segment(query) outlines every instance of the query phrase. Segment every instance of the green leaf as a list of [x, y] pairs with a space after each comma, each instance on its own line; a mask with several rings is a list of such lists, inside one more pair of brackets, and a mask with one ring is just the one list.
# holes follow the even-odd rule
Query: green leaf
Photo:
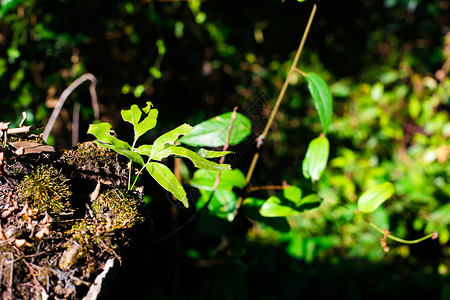
[[206, 159], [195, 152], [192, 151], [183, 147], [172, 146], [164, 149], [165, 150], [160, 151], [152, 156], [152, 159], [159, 161], [164, 158], [170, 155], [175, 155], [187, 158], [191, 160], [197, 168], [205, 169], [210, 170], [230, 170], [231, 168], [229, 164], [218, 164], [212, 161]]
[[326, 167], [328, 159], [329, 151], [329, 140], [324, 136], [322, 135], [317, 138], [311, 141], [308, 147], [306, 155], [302, 165], [302, 170], [304, 177], [308, 179], [311, 178], [312, 181], [318, 181], [322, 175]]
[[[237, 197], [234, 192], [230, 190], [225, 190], [219, 189], [215, 191], [215, 192], [208, 206], [209, 212], [218, 217], [223, 219], [227, 219], [230, 223], [234, 218], [234, 211], [236, 207]], [[206, 203], [208, 201], [212, 191], [201, 190], [201, 195], [200, 199], [196, 203], [196, 208], [201, 209]]]
[[242, 208], [246, 216], [251, 219], [259, 223], [263, 223], [265, 225], [269, 226], [278, 231], [286, 233], [290, 231], [290, 225], [285, 217], [263, 217], [260, 213], [260, 208], [265, 201], [266, 200], [255, 198], [246, 198], [242, 204]]
[[135, 162], [143, 165], [145, 164], [141, 156], [137, 153], [132, 150], [130, 145], [126, 142], [120, 140], [110, 134], [111, 125], [108, 123], [100, 123], [98, 124], [91, 124], [88, 130], [88, 134], [92, 134], [99, 140], [95, 142], [100, 146], [111, 149], [122, 155], [123, 155]]
[[172, 193], [177, 199], [183, 203], [185, 207], [189, 206], [187, 197], [184, 189], [170, 169], [166, 166], [160, 163], [155, 162], [151, 162], [146, 165], [146, 169], [153, 178], [164, 188], [168, 191]]
[[[138, 138], [148, 131], [156, 126], [158, 113], [158, 109], [151, 109], [151, 102], [147, 102], [147, 106], [143, 110], [141, 111], [137, 105], [132, 105], [129, 110], [122, 110], [121, 113], [123, 120], [132, 124], [134, 128], [134, 142], [136, 142]], [[144, 119], [140, 122], [142, 115], [142, 111], [147, 114]]]
[[151, 157], [153, 160], [153, 156], [164, 149], [165, 145], [168, 144], [173, 145], [180, 135], [187, 135], [190, 131], [191, 133], [192, 128], [191, 126], [185, 123], [185, 124], [181, 125], [174, 129], [162, 135], [155, 140], [153, 146]]
[[313, 73], [308, 73], [306, 77], [308, 83], [308, 87], [314, 101], [316, 109], [317, 109], [319, 116], [321, 122], [323, 127], [323, 133], [326, 135], [329, 126], [333, 111], [332, 102], [332, 97], [328, 87], [324, 80], [318, 75]]
[[142, 113], [138, 106], [133, 104], [129, 110], [121, 110], [121, 114], [124, 121], [131, 123], [134, 126], [132, 127], [136, 127], [139, 122], [142, 115]]
[[233, 153], [232, 151], [212, 151], [201, 148], [197, 153], [203, 157], [206, 158], [215, 158], [225, 156], [225, 155]]
[[135, 140], [136, 140], [142, 135], [156, 126], [157, 121], [158, 111], [157, 109], [151, 109], [146, 117], [139, 123], [135, 126]]
[[296, 205], [299, 205], [301, 201], [302, 197], [302, 190], [298, 187], [294, 186], [290, 186], [290, 187], [284, 189], [283, 192], [283, 196], [287, 199], [291, 201]]
[[6, 15], [7, 12], [17, 6], [24, 1], [22, 0], [3, 0], [1, 1], [0, 10], [0, 18], [1, 18]]
[[260, 212], [261, 215], [267, 217], [281, 217], [288, 216], [300, 213], [320, 206], [320, 198], [315, 194], [311, 194], [303, 198], [302, 197], [302, 190], [298, 187], [292, 186], [283, 190], [282, 195], [273, 196], [267, 199], [261, 207]]
[[143, 166], [145, 163], [142, 157], [137, 153], [131, 150], [124, 149], [116, 146], [115, 145], [100, 143], [102, 142], [95, 141], [99, 146], [111, 149], [118, 153]]
[[[196, 125], [188, 135], [179, 139], [180, 142], [187, 145], [198, 147], [219, 147], [224, 145], [228, 134], [228, 128], [231, 121], [232, 111], [215, 117]], [[237, 113], [231, 130], [229, 144], [231, 145], [235, 145], [241, 142], [251, 134], [251, 124], [250, 120], [240, 113]]]
[[[220, 181], [219, 185], [217, 189], [231, 190], [233, 187], [242, 188], [246, 185], [246, 181], [245, 176], [239, 169], [232, 169], [234, 170], [223, 171], [221, 172]], [[200, 170], [195, 171], [194, 175], [190, 182], [191, 185], [197, 188], [212, 191], [218, 171], [214, 171], [202, 169], [198, 169]]]
[[142, 155], [150, 156], [153, 146], [151, 145], [142, 145], [140, 146], [134, 150], [136, 152]]
[[358, 210], [365, 213], [369, 213], [373, 211], [380, 205], [392, 196], [395, 191], [395, 186], [389, 182], [385, 182], [374, 187], [366, 191], [362, 194], [358, 200]]
[[275, 196], [271, 196], [273, 197], [268, 198], [261, 207], [260, 212], [262, 216], [269, 217], [281, 217], [293, 215], [297, 213], [298, 213], [294, 208], [290, 206], [282, 205], [282, 203], [281, 199]]
[[107, 144], [111, 144], [118, 148], [126, 149], [127, 150], [131, 150], [131, 146], [126, 142], [120, 140], [110, 134], [111, 125], [108, 123], [100, 123], [98, 124], [92, 124], [90, 125], [87, 133], [89, 134], [93, 134], [100, 142]]

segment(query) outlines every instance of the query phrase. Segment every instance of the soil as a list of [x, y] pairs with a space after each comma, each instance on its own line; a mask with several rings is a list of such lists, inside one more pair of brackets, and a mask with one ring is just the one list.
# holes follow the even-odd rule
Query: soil
[[25, 134], [6, 137], [6, 130], [2, 130], [0, 137], [0, 222], [0, 299], [96, 299], [101, 293], [102, 281], [110, 267], [121, 264], [121, 255], [129, 243], [131, 235], [137, 224], [144, 222], [142, 193], [127, 191], [127, 176], [128, 170], [125, 162], [120, 162], [117, 154], [111, 150], [100, 147], [94, 142], [83, 143], [72, 149], [66, 150], [58, 150], [45, 144], [38, 135]]

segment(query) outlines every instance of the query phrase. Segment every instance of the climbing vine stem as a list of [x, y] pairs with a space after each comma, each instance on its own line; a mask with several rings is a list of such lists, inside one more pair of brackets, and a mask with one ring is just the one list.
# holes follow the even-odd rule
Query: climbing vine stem
[[[435, 239], [439, 236], [438, 235], [436, 231], [423, 237], [415, 240], [408, 240], [402, 239], [392, 235], [393, 234], [387, 234], [386, 237], [392, 240], [405, 244], [415, 244], [423, 241], [430, 238]], [[386, 231], [382, 229], [373, 223], [371, 222], [370, 221], [369, 225], [377, 231], [384, 235], [385, 235]]]

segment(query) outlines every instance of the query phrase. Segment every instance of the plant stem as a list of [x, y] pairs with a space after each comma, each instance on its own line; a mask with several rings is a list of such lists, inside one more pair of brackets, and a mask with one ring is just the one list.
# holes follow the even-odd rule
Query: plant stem
[[[398, 242], [405, 244], [415, 244], [423, 241], [429, 238], [433, 238], [433, 239], [437, 238], [437, 233], [435, 232], [432, 233], [427, 235], [421, 238], [414, 240], [407, 240], [399, 238], [390, 234], [386, 235], [386, 237]], [[376, 230], [382, 234], [385, 235], [385, 230], [382, 229], [373, 223], [371, 222], [370, 221], [369, 225]]]
[[[304, 32], [299, 46], [290, 69], [285, 80], [281, 90], [271, 114], [262, 134], [257, 138], [257, 148], [259, 149], [269, 130], [278, 111], [280, 105], [285, 95], [285, 93], [289, 84], [289, 79], [293, 72], [297, 69], [297, 65], [305, 43], [307, 37], [315, 14], [317, 9], [317, 5], [315, 3], [310, 15], [307, 25]], [[259, 158], [259, 153], [257, 152], [254, 156], [251, 165], [247, 174], [246, 179], [247, 185], [250, 181], [254, 170]]]
[[[271, 127], [273, 121], [278, 111], [280, 105], [285, 95], [287, 88], [289, 84], [289, 79], [293, 72], [299, 69], [297, 69], [298, 62], [311, 26], [313, 20], [317, 9], [317, 4], [314, 4], [306, 27], [305, 29], [299, 46], [290, 69], [284, 82], [281, 90], [271, 114], [262, 134], [257, 138], [257, 149], [259, 149], [262, 143]], [[257, 151], [253, 157], [252, 161], [246, 176], [246, 182], [247, 186], [250, 181], [259, 158], [259, 152]], [[242, 195], [237, 201], [235, 213], [236, 214], [243, 201]]]

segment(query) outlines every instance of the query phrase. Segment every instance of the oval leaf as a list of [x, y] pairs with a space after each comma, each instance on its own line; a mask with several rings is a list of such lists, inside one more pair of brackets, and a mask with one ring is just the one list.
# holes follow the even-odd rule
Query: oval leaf
[[326, 167], [328, 159], [329, 151], [329, 140], [324, 136], [322, 135], [317, 138], [311, 141], [308, 147], [306, 155], [302, 165], [302, 170], [304, 177], [313, 181], [318, 181], [322, 175]]
[[155, 162], [151, 162], [146, 165], [146, 169], [153, 178], [164, 188], [168, 191], [172, 193], [177, 199], [183, 203], [185, 207], [189, 206], [187, 197], [184, 189], [170, 169], [166, 166], [160, 163]]
[[[232, 169], [234, 170], [222, 171], [221, 173], [219, 185], [217, 189], [231, 190], [234, 187], [242, 188], [246, 185], [246, 181], [245, 176], [239, 169]], [[200, 189], [208, 190], [212, 191], [217, 175], [218, 171], [213, 171], [204, 169], [200, 169], [195, 171], [194, 175], [190, 182], [191, 185]]]
[[273, 196], [269, 198], [268, 198], [261, 207], [260, 212], [261, 215], [267, 217], [280, 217], [289, 216], [298, 213], [296, 210], [289, 206], [281, 205], [281, 201], [278, 197], [274, 196]]
[[[178, 140], [184, 144], [196, 147], [219, 147], [224, 145], [228, 134], [228, 129], [231, 119], [232, 111], [215, 117], [196, 125], [188, 135]], [[230, 135], [229, 145], [234, 145], [238, 144], [251, 134], [251, 124], [250, 120], [240, 113], [237, 112]]]
[[324, 80], [318, 75], [314, 73], [308, 73], [306, 77], [308, 83], [308, 87], [314, 102], [319, 115], [320, 120], [322, 124], [324, 134], [326, 134], [329, 126], [333, 111], [332, 110], [332, 97], [328, 87]]
[[393, 195], [395, 191], [395, 186], [389, 182], [385, 182], [370, 189], [366, 191], [362, 194], [358, 200], [358, 208], [361, 212], [368, 213], [373, 211], [380, 205]]

